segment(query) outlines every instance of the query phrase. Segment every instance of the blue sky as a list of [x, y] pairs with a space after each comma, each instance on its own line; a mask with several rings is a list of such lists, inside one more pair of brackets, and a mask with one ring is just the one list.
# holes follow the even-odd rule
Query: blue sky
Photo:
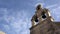
[[7, 34], [30, 34], [29, 28], [31, 27], [31, 21], [30, 21], [32, 16], [33, 16], [35, 11], [36, 5], [41, 4], [43, 4], [41, 5], [45, 8], [48, 8], [50, 11], [52, 16], [55, 20], [56, 21], [60, 21], [60, 6], [59, 2], [60, 4], [60, 0], [0, 0], [0, 31], [2, 31], [6, 33]]

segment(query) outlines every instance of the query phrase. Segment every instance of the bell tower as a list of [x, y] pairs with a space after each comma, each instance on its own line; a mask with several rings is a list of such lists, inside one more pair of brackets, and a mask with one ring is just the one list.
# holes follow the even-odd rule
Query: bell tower
[[45, 8], [42, 8], [41, 5], [39, 5], [36, 7], [36, 11], [31, 20], [32, 24], [32, 27], [39, 23], [40, 23], [47, 19], [51, 21], [55, 20], [52, 18], [49, 10]]
[[[51, 16], [50, 11], [48, 9], [40, 7], [42, 6], [40, 5], [39, 4], [36, 8], [36, 11], [31, 20], [32, 24], [32, 27], [30, 29], [30, 34], [43, 34], [44, 32], [44, 34], [48, 31], [46, 30], [50, 28], [50, 25], [47, 25], [50, 23], [51, 25], [54, 20]], [[48, 32], [48, 34], [49, 34], [49, 33]]]

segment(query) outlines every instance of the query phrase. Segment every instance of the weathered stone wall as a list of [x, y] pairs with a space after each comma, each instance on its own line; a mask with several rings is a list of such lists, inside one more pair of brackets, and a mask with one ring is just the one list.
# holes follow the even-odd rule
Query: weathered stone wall
[[38, 24], [30, 29], [30, 34], [60, 34], [60, 29], [55, 21], [55, 24], [54, 22], [50, 22], [46, 20], [44, 21], [43, 22]]

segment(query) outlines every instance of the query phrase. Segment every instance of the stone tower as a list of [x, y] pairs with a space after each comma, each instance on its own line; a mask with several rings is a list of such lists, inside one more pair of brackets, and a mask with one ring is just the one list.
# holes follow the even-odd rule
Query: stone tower
[[60, 22], [54, 22], [54, 20], [50, 14], [50, 11], [48, 9], [40, 7], [42, 6], [40, 5], [39, 4], [36, 8], [36, 11], [31, 20], [32, 24], [32, 27], [30, 29], [30, 34], [60, 34]]

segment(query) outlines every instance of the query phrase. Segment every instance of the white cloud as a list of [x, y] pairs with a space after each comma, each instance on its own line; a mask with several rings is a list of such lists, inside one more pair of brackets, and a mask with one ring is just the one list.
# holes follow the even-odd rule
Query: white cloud
[[52, 12], [56, 14], [60, 14], [60, 5], [59, 7], [52, 9]]
[[[6, 30], [8, 34], [8, 30], [11, 34], [11, 32], [9, 31], [13, 31], [17, 33], [18, 34], [22, 32], [20, 32], [21, 30], [24, 34], [25, 31], [29, 26], [26, 25], [30, 23], [29, 19], [30, 20], [31, 19], [26, 16], [30, 15], [26, 12], [25, 11], [27, 10], [20, 10], [15, 12], [13, 11], [14, 14], [9, 15], [7, 14], [10, 14], [9, 11], [10, 10], [4, 9], [4, 13], [2, 14], [4, 14], [3, 19], [8, 23], [3, 25], [5, 30]], [[3, 9], [0, 9], [2, 12]], [[27, 31], [26, 34], [28, 33]], [[12, 11], [12, 10], [11, 9], [11, 11]], [[12, 29], [13, 30], [11, 30], [11, 29]]]
[[8, 25], [4, 25], [3, 23], [3, 25], [5, 29], [5, 30], [9, 31], [10, 30], [10, 26]]
[[50, 8], [58, 6], [56, 5], [58, 4], [54, 4], [52, 5], [46, 6], [46, 8]]
[[58, 6], [58, 7], [53, 9], [53, 11], [58, 10], [56, 9], [60, 9], [60, 6]]

